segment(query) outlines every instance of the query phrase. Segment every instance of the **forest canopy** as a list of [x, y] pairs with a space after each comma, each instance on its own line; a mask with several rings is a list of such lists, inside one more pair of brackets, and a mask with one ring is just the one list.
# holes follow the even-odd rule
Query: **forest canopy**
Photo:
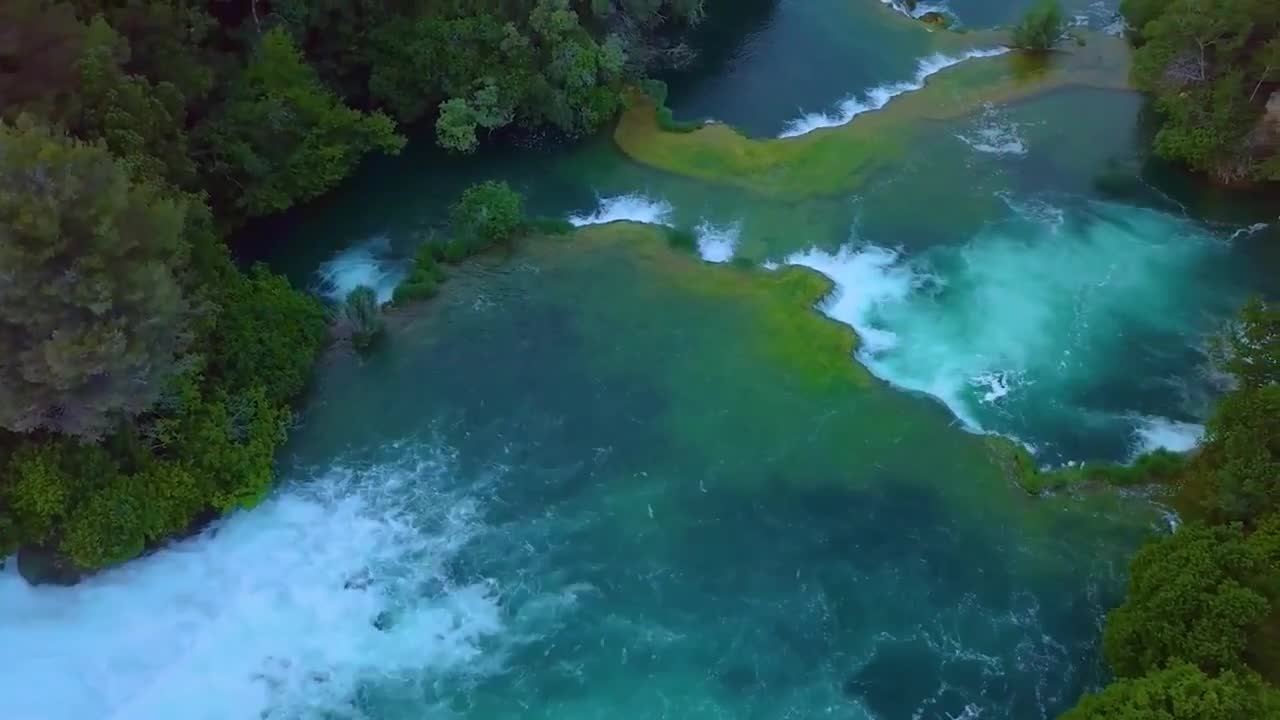
[[1280, 98], [1267, 107], [1280, 84], [1280, 4], [1270, 0], [1123, 0], [1121, 8], [1138, 46], [1134, 54], [1134, 80], [1140, 88], [1153, 94], [1162, 123], [1154, 141], [1157, 154], [1224, 181], [1280, 180]]

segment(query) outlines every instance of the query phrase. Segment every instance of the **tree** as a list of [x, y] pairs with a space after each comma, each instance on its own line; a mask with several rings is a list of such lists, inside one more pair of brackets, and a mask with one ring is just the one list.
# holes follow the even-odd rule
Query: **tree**
[[23, 119], [17, 127], [0, 124], [0, 302], [0, 390], [0, 427], [19, 432], [45, 429], [92, 439], [101, 436], [112, 424], [150, 407], [186, 338], [187, 305], [177, 279], [187, 259], [181, 239], [186, 205], [165, 197], [148, 184], [131, 180], [127, 172], [104, 148], [68, 139]]
[[99, 15], [88, 26], [85, 50], [78, 64], [81, 80], [82, 109], [71, 128], [82, 137], [102, 140], [134, 177], [189, 188], [195, 184], [196, 171], [188, 149], [185, 131], [186, 101], [172, 83], [164, 82], [154, 85], [143, 77], [126, 74], [123, 68], [130, 56], [130, 45]]
[[1097, 694], [1086, 695], [1076, 707], [1061, 716], [1058, 720], [1276, 720], [1279, 708], [1274, 691], [1265, 688], [1256, 676], [1250, 673], [1226, 672], [1216, 677], [1209, 676], [1193, 665], [1179, 664], [1138, 678], [1124, 679], [1113, 683]]
[[1206, 440], [1192, 467], [1192, 484], [1204, 488], [1199, 507], [1209, 519], [1221, 522], [1239, 521], [1251, 524], [1260, 518], [1280, 510], [1280, 408], [1280, 385], [1273, 384], [1257, 388], [1243, 387], [1221, 399], [1207, 427]]
[[468, 188], [451, 210], [450, 225], [455, 237], [473, 251], [478, 251], [496, 244], [507, 243], [514, 239], [524, 226], [522, 198], [504, 182], [488, 181]]
[[1280, 146], [1258, 135], [1257, 124], [1268, 94], [1260, 91], [1275, 79], [1280, 66], [1280, 6], [1270, 0], [1125, 0], [1121, 7], [1141, 46], [1134, 53], [1134, 78], [1138, 87], [1154, 94], [1163, 122], [1154, 144], [1158, 154], [1227, 181], [1268, 178], [1280, 164]]
[[310, 371], [328, 334], [328, 323], [324, 309], [316, 300], [292, 289], [285, 278], [269, 272], [259, 264], [246, 277], [232, 271], [208, 299], [219, 307], [215, 324], [203, 345], [210, 376], [217, 378], [219, 386], [231, 395], [241, 395], [260, 388], [271, 403], [283, 405], [298, 395], [305, 387]]
[[1256, 589], [1280, 578], [1260, 546], [1246, 541], [1239, 526], [1184, 526], [1171, 536], [1141, 549], [1132, 562], [1127, 601], [1109, 615], [1104, 634], [1104, 653], [1118, 675], [1132, 678], [1175, 663], [1189, 663], [1209, 672], [1240, 667], [1248, 639], [1270, 610], [1269, 601]]
[[218, 202], [250, 216], [279, 211], [328, 191], [351, 172], [363, 156], [371, 150], [397, 154], [406, 141], [395, 133], [394, 121], [380, 112], [365, 114], [342, 105], [338, 98], [322, 85], [314, 70], [307, 65], [289, 35], [275, 28], [264, 33], [247, 66], [230, 88], [227, 102], [199, 132], [199, 146], [206, 159], [207, 174]]
[[1065, 25], [1062, 9], [1058, 0], [1042, 0], [1028, 10], [1012, 30], [1012, 39], [1014, 47], [1037, 52], [1044, 52], [1053, 48], [1063, 36]]
[[74, 8], [68, 3], [39, 0], [7, 0], [0, 4], [0, 119], [14, 120], [22, 112], [35, 113], [52, 124], [65, 123], [79, 108], [79, 75], [77, 64], [83, 50], [85, 27], [77, 21]]

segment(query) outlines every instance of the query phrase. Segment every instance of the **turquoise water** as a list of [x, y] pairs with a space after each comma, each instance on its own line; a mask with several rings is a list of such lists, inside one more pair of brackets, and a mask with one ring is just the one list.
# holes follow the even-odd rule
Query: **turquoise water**
[[[1201, 347], [1248, 292], [1271, 292], [1277, 233], [1271, 200], [1212, 192], [1148, 159], [1140, 98], [1115, 91], [1068, 89], [927, 126], [916, 146], [854, 194], [783, 200], [667, 174], [626, 160], [606, 136], [563, 147], [536, 141], [463, 159], [444, 157], [419, 140], [399, 158], [373, 160], [343, 188], [309, 207], [251, 228], [239, 244], [317, 293], [334, 297], [361, 283], [389, 296], [416, 246], [441, 229], [450, 202], [466, 184], [497, 176], [525, 192], [532, 213], [572, 218], [586, 228], [571, 238], [535, 242], [453, 269], [444, 294], [425, 306], [392, 313], [387, 342], [364, 359], [338, 350], [321, 366], [279, 463], [283, 486], [259, 508], [225, 519], [203, 534], [71, 588], [27, 588], [9, 568], [0, 581], [0, 696], [16, 720], [622, 718], [1050, 719], [1106, 678], [1097, 649], [1103, 613], [1118, 602], [1131, 549], [1168, 521], [1147, 499], [1107, 493], [1033, 499], [1012, 485], [980, 432], [1003, 432], [1035, 447], [1040, 461], [1123, 459], [1145, 447], [1193, 444], [1216, 384]], [[755, 136], [774, 137], [804, 113], [822, 113], [911, 77], [931, 48], [927, 34], [871, 0], [751, 3], [705, 42], [704, 62], [671, 84], [678, 115], [723, 118]], [[700, 254], [669, 249], [658, 233], [611, 219], [694, 227]], [[952, 4], [968, 26], [994, 23], [1015, 4]]]

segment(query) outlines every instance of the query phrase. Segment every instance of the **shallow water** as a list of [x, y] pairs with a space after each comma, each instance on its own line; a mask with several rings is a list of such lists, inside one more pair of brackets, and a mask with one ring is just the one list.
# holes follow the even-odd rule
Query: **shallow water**
[[[416, 246], [441, 229], [449, 203], [467, 183], [499, 176], [524, 191], [532, 213], [570, 218], [582, 231], [454, 268], [442, 296], [394, 318], [389, 340], [365, 360], [339, 354], [322, 367], [281, 460], [282, 488], [257, 509], [230, 517], [203, 534], [69, 589], [25, 587], [10, 567], [0, 579], [0, 698], [16, 720], [558, 718], [828, 718], [908, 720], [1052, 718], [1105, 678], [1097, 648], [1102, 613], [1119, 600], [1125, 564], [1135, 545], [1166, 522], [1146, 500], [1107, 494], [1031, 499], [1011, 484], [978, 431], [1007, 433], [1035, 447], [1040, 461], [1123, 459], [1144, 448], [1194, 445], [1214, 387], [1200, 347], [1248, 292], [1275, 292], [1260, 268], [1275, 260], [1277, 227], [1261, 206], [1207, 191], [1147, 159], [1140, 99], [1117, 91], [1067, 89], [925, 126], [891, 168], [874, 174], [857, 192], [780, 198], [658, 171], [626, 159], [605, 136], [568, 148], [538, 146], [449, 160], [417, 141], [399, 158], [373, 161], [338, 193], [254, 229], [241, 244], [319, 294], [335, 299], [362, 283], [388, 297]], [[721, 118], [757, 138], [774, 137], [805, 112], [826, 112], [910, 78], [939, 40], [873, 0], [743, 4], [737, 24], [708, 39], [704, 65], [671, 82], [677, 116]], [[1018, 4], [950, 2], [968, 27], [1006, 21]], [[685, 227], [695, 232], [698, 254], [669, 248], [658, 232], [618, 220]]]

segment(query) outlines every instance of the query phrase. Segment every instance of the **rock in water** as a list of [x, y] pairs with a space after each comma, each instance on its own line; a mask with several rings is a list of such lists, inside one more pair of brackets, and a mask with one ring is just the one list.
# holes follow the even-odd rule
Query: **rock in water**
[[69, 559], [52, 550], [38, 547], [24, 546], [17, 553], [16, 564], [19, 574], [29, 583], [33, 585], [48, 584], [66, 586], [74, 585], [82, 578], [82, 572]]
[[930, 11], [922, 14], [919, 18], [921, 22], [941, 28], [946, 28], [950, 26], [951, 22], [950, 18], [942, 13], [934, 11]]

